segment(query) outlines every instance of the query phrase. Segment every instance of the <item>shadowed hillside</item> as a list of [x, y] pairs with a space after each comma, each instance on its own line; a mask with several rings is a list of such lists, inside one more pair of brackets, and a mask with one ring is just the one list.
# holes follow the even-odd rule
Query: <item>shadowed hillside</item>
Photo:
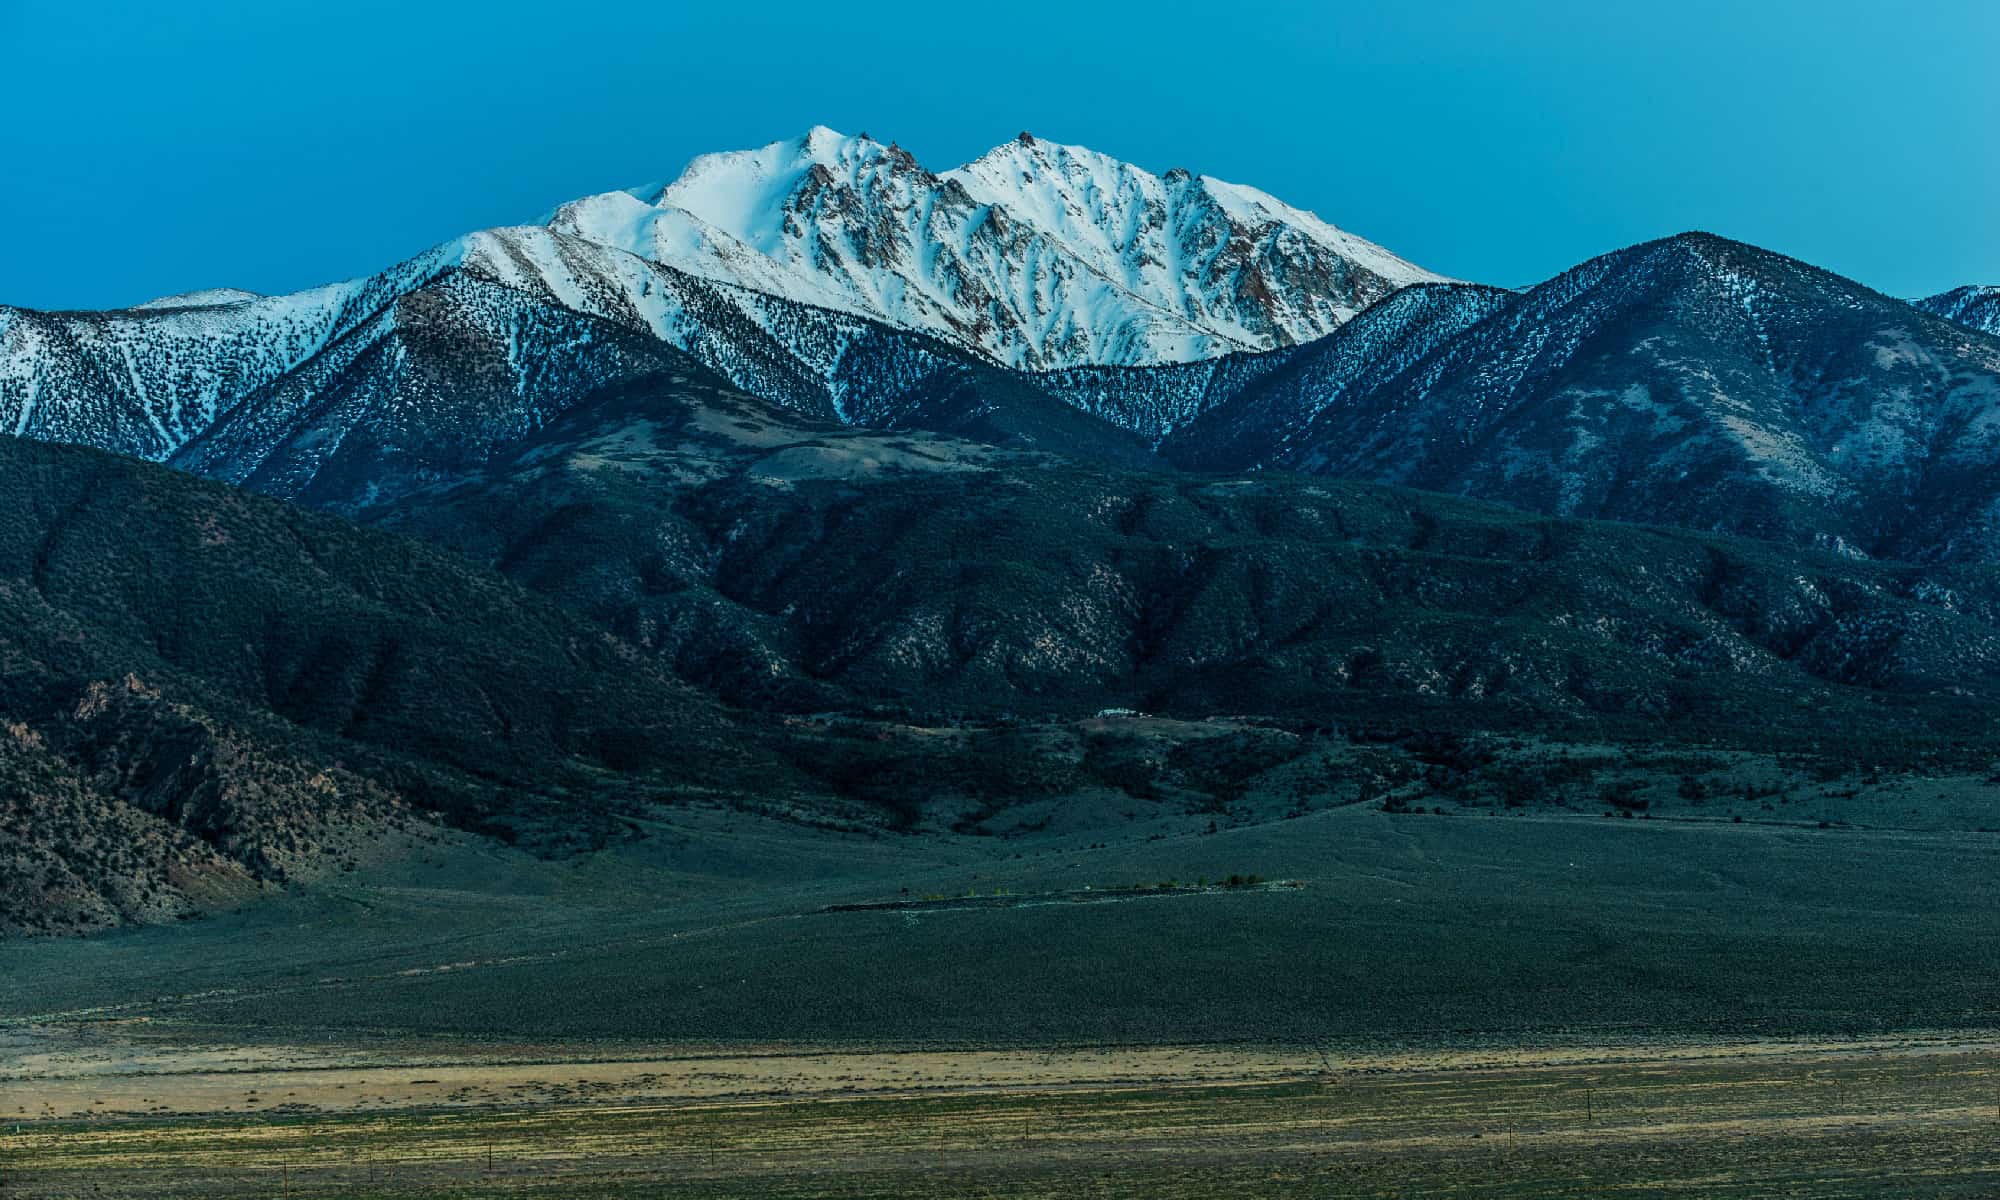
[[1185, 715], [1244, 712], [1373, 721], [1402, 719], [1630, 727], [1673, 737], [1896, 738], [1965, 743], [2000, 687], [2000, 580], [1991, 568], [1879, 566], [1724, 537], [1527, 516], [1489, 505], [1404, 490], [1270, 475], [1231, 481], [1108, 471], [930, 437], [817, 426], [699, 382], [634, 388], [568, 414], [485, 471], [364, 515], [462, 551], [563, 602], [735, 703], [783, 710], [876, 709], [942, 718], [1132, 707]]
[[0, 451], [0, 714], [8, 723], [0, 733], [0, 843], [7, 860], [0, 921], [60, 927], [172, 914], [271, 882], [324, 873], [353, 858], [352, 843], [410, 827], [417, 813], [554, 848], [600, 840], [604, 809], [622, 796], [734, 784], [745, 761], [719, 711], [620, 642], [498, 577], [428, 547], [153, 466], [92, 451], [3, 439]]

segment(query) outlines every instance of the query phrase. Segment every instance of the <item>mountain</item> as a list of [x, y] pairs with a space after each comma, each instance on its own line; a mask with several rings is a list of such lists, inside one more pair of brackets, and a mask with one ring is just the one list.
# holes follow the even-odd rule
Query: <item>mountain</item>
[[746, 778], [781, 786], [783, 765], [744, 742], [733, 718], [613, 637], [499, 577], [431, 547], [121, 456], [0, 438], [0, 842], [0, 928], [75, 929], [165, 918], [339, 871], [408, 837], [435, 837], [440, 820], [551, 851], [600, 841], [622, 828], [608, 815], [621, 805], [681, 794], [740, 793]]
[[[1198, 402], [1178, 407], [1162, 425], [1161, 451], [1179, 465], [1193, 470], [1248, 469], [1280, 461], [1320, 413], [1340, 404], [1349, 392], [1397, 375], [1503, 307], [1511, 292], [1472, 284], [1414, 285], [1376, 304], [1330, 336], [1305, 346], [1220, 361]], [[1093, 397], [1108, 413], [1118, 411], [1103, 402], [1122, 390], [1142, 388], [1148, 374], [1188, 374], [1200, 368], [1198, 363], [1146, 372], [1096, 370], [1097, 377], [1115, 377], [1120, 388], [1107, 387]], [[1051, 389], [1088, 408], [1074, 387]], [[1087, 374], [1081, 370], [1064, 374], [1064, 385]]]
[[1315, 343], [1178, 364], [1014, 372], [925, 334], [703, 278], [597, 243], [532, 225], [468, 235], [370, 279], [286, 297], [213, 296], [108, 314], [0, 310], [0, 422], [26, 436], [98, 445], [323, 507], [354, 510], [479, 468], [568, 409], [606, 393], [714, 375], [740, 391], [814, 418], [888, 429], [923, 429], [1126, 468], [1170, 462], [1209, 473], [1280, 468], [1452, 491], [1544, 512], [1731, 531], [1881, 558], [1990, 560], [1996, 553], [1993, 402], [2000, 393], [2000, 342], [1801, 263], [1723, 239], [1691, 234], [1606, 255], [1522, 294], [1456, 283], [1411, 284]]
[[405, 474], [455, 470], [532, 428], [594, 389], [649, 373], [713, 369], [758, 395], [815, 416], [885, 425], [923, 425], [1132, 464], [1148, 457], [1140, 440], [1083, 416], [991, 364], [927, 336], [702, 279], [612, 249], [533, 226], [469, 234], [372, 278], [285, 297], [200, 299], [105, 313], [52, 313], [0, 308], [0, 423], [20, 436], [84, 444], [155, 459], [281, 496], [330, 501], [368, 479], [384, 490]]
[[1962, 287], [1917, 301], [1916, 305], [1926, 311], [1983, 332], [2000, 335], [2000, 285]]
[[90, 445], [153, 459], [163, 458], [233, 405], [309, 359], [445, 269], [455, 249], [446, 246], [376, 276], [281, 297], [246, 299], [244, 294], [201, 293], [163, 299], [134, 309], [105, 312], [48, 312], [0, 306], [0, 429], [18, 436]]
[[1257, 190], [1176, 169], [1161, 177], [1084, 148], [1023, 136], [959, 168], [934, 175], [904, 149], [818, 127], [800, 139], [752, 150], [700, 156], [666, 186], [587, 197], [561, 206], [548, 221], [551, 229], [723, 282], [936, 335], [1008, 366], [1043, 369], [1093, 363], [1152, 364], [1312, 341], [1398, 287], [1439, 278]]
[[645, 194], [611, 193], [563, 205], [546, 225], [492, 229], [457, 238], [373, 276], [281, 297], [210, 288], [109, 312], [46, 312], [0, 306], [0, 431], [159, 459], [285, 496], [307, 496], [323, 461], [351, 483], [362, 444], [384, 451], [397, 471], [456, 470], [589, 392], [658, 366], [644, 339], [684, 351], [748, 392], [806, 413], [879, 426], [924, 426], [1131, 465], [1192, 410], [1185, 402], [1141, 396], [1164, 378], [1103, 403], [1082, 394], [1096, 385], [1002, 373], [1002, 368], [1176, 362], [1312, 340], [1394, 289], [1436, 277], [1257, 191], [1176, 170], [1161, 178], [1093, 152], [1022, 137], [955, 171], [933, 176], [899, 148], [816, 129], [797, 142], [698, 158], [677, 181]]
[[[1273, 467], [1461, 493], [1539, 512], [1720, 530], [1885, 559], [1994, 561], [2000, 551], [2000, 342], [1793, 259], [1708, 235], [1688, 234], [1605, 255], [1515, 296], [1444, 341], [1342, 385], [1335, 399], [1324, 387], [1285, 398], [1286, 374], [1267, 375], [1207, 415], [1167, 450], [1177, 461], [1215, 471]], [[1316, 407], [1302, 427], [1287, 424]]]
[[1538, 517], [1451, 497], [1273, 473], [1244, 481], [1114, 470], [922, 434], [895, 434], [816, 423], [713, 386], [640, 386], [573, 408], [477, 472], [360, 513], [363, 519], [446, 546], [557, 599], [731, 704], [764, 711], [885, 713], [929, 725], [1127, 707], [1194, 719], [1228, 712], [1363, 725], [1448, 723], [1638, 731], [1679, 740], [1824, 737], [1973, 738], [2000, 694], [2000, 578], [1991, 567], [1887, 567], [1725, 537]]
[[[574, 406], [700, 378], [816, 419], [881, 429], [923, 430], [1126, 469], [1164, 465], [1219, 474], [1278, 469], [1456, 492], [1541, 512], [1735, 532], [1877, 558], [1991, 561], [2000, 551], [2000, 453], [1991, 416], [2000, 393], [2000, 340], [1805, 264], [1724, 239], [1694, 233], [1617, 251], [1520, 293], [1436, 280], [1257, 192], [1176, 171], [1159, 178], [1084, 150], [1024, 137], [938, 176], [898, 148], [817, 129], [799, 141], [698, 159], [671, 185], [574, 201], [542, 224], [469, 233], [372, 277], [276, 298], [212, 289], [108, 313], [0, 309], [0, 430], [127, 453], [320, 507], [353, 512], [481, 470]], [[1975, 321], [1984, 293], [1963, 289], [1925, 304]]]
[[[1720, 536], [1540, 517], [1452, 497], [1277, 473], [1231, 480], [1099, 466], [932, 433], [859, 428], [765, 403], [654, 342], [666, 358], [656, 369], [590, 391], [475, 464], [409, 479], [371, 505], [364, 475], [340, 502], [376, 530], [125, 457], [15, 438], [0, 443], [0, 928], [56, 932], [166, 919], [316, 881], [464, 829], [554, 853], [604, 844], [663, 801], [714, 800], [817, 820], [897, 827], [1024, 796], [1150, 794], [1152, 774], [1033, 730], [1117, 706], [1202, 722], [1224, 713], [1365, 740], [1487, 731], [1808, 752], [1833, 739], [1858, 761], [1983, 758], [2000, 689], [2000, 576], [1993, 567], [1882, 565]], [[1228, 741], [1190, 802], [1269, 767], [1255, 738]]]

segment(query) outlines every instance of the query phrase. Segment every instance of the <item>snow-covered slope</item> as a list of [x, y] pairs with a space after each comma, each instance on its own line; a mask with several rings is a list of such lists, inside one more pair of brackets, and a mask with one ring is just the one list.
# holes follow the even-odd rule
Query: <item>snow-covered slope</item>
[[227, 302], [167, 300], [128, 310], [101, 312], [44, 312], [0, 306], [0, 431], [44, 440], [74, 442], [158, 460], [209, 425], [221, 411], [310, 358], [399, 297], [420, 287], [456, 261], [457, 245], [449, 243], [370, 279], [331, 285], [287, 296], [245, 299], [249, 293], [233, 293]]
[[1984, 332], [2000, 335], [2000, 285], [1962, 287], [1914, 302], [1918, 307], [1934, 314]]
[[260, 294], [241, 289], [223, 287], [203, 289], [161, 297], [135, 306], [139, 310], [226, 306], [254, 301], [262, 298]]
[[[1513, 294], [1502, 289], [1472, 284], [1434, 284], [1409, 287], [1373, 306], [1330, 336], [1306, 345], [1253, 356], [1230, 371], [1219, 371], [1194, 410], [1179, 413], [1160, 450], [1177, 464], [1194, 469], [1240, 470], [1262, 466], [1282, 459], [1322, 412], [1340, 405], [1352, 390], [1364, 390], [1395, 377], [1501, 308]], [[1198, 364], [1156, 369], [1161, 372], [1191, 372]]]
[[[1007, 444], [1128, 463], [1147, 456], [1139, 440], [1073, 411], [999, 367], [924, 335], [692, 276], [609, 247], [532, 226], [484, 231], [455, 241], [374, 281], [342, 288], [391, 297], [317, 341], [287, 369], [255, 382], [189, 437], [164, 443], [175, 466], [270, 493], [341, 508], [365, 504], [469, 470], [574, 406], [637, 387], [669, 387], [709, 370], [747, 393], [822, 419], [879, 426], [935, 428]], [[148, 414], [147, 393], [119, 392], [131, 411]], [[119, 317], [142, 325], [145, 313]]]
[[[543, 409], [557, 380], [574, 387], [588, 355], [582, 346], [535, 340], [574, 314], [610, 321], [683, 350], [753, 395], [841, 421], [906, 422], [948, 394], [968, 419], [978, 410], [1018, 433], [1030, 427], [1100, 439], [1049, 414], [1019, 421], [1052, 393], [1157, 441], [1200, 407], [1170, 400], [1152, 380], [1103, 405], [1063, 382], [986, 384], [1013, 406], [968, 399], [963, 378], [980, 362], [1033, 367], [1194, 362], [1312, 339], [1425, 272], [1259, 192], [1177, 172], [1160, 178], [1097, 154], [1022, 137], [957, 171], [934, 176], [897, 147], [816, 129], [803, 140], [697, 159], [675, 183], [640, 193], [613, 192], [564, 205], [547, 224], [471, 233], [372, 277], [280, 297], [210, 288], [111, 312], [41, 312], [0, 306], [0, 431], [165, 459], [225, 417], [232, 428], [281, 429], [307, 411], [338, 425], [330, 394], [386, 408], [412, 404], [421, 373], [385, 376], [393, 361], [371, 354], [419, 315], [426, 330], [457, 324], [474, 341], [497, 336], [510, 348], [501, 363], [524, 414]], [[424, 381], [454, 394], [495, 380]], [[370, 392], [349, 372], [360, 362], [374, 373]], [[257, 457], [243, 441], [239, 458], [226, 476]]]
[[[613, 360], [653, 358], [627, 344], [623, 359], [606, 348], [609, 326], [684, 352], [750, 394], [825, 419], [885, 426], [927, 423], [1090, 457], [1143, 455], [1138, 442], [1051, 410], [1050, 392], [948, 342], [859, 316], [683, 272], [617, 248], [535, 225], [482, 231], [453, 240], [373, 277], [277, 297], [211, 291], [108, 312], [48, 312], [0, 307], [0, 432], [84, 444], [159, 460], [288, 495], [300, 492], [353, 428], [408, 418], [444, 438], [444, 412], [459, 411], [468, 452], [537, 423], [593, 389], [630, 375]], [[422, 331], [426, 353], [410, 354], [412, 331]], [[271, 457], [288, 445], [284, 466]]]
[[[1401, 368], [1373, 370], [1274, 445], [1239, 444], [1254, 456], [1212, 455], [1200, 464], [1216, 471], [1268, 466], [1451, 491], [1561, 515], [1662, 523], [1726, 531], [1883, 559], [2000, 561], [2000, 338], [1973, 331], [1796, 260], [1710, 235], [1688, 233], [1602, 256], [1498, 304], [1493, 312]], [[1261, 399], [1255, 386], [1191, 427], [1179, 441], [1191, 440]]]
[[1021, 137], [962, 167], [934, 175], [902, 148], [819, 128], [794, 141], [699, 157], [665, 187], [606, 193], [565, 204], [550, 217], [549, 228], [709, 278], [934, 334], [1008, 365], [1040, 370], [1094, 363], [1136, 365], [1186, 361], [1313, 340], [1396, 288], [1438, 277], [1257, 190], [1175, 170], [1161, 177], [1086, 149]]

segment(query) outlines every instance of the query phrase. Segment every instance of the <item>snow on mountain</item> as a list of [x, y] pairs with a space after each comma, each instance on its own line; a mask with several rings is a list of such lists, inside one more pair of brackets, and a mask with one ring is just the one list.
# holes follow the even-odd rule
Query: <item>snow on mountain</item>
[[[1242, 441], [1249, 454], [1176, 455], [1181, 443], [1212, 450], [1203, 440], [1219, 422], [1273, 429], [1270, 413], [1245, 412], [1271, 390], [1254, 387], [1197, 421], [1167, 447], [1170, 457], [1216, 470], [1274, 467], [1454, 492], [1566, 516], [1678, 524], [1888, 559], [1990, 561], [2000, 558], [2000, 339], [1968, 329], [1796, 260], [1710, 235], [1686, 234], [1613, 252], [1502, 301], [1488, 315], [1415, 359], [1371, 370], [1275, 444]], [[1323, 344], [1335, 348], [1360, 321]]]
[[454, 251], [443, 246], [370, 279], [345, 282], [280, 297], [234, 298], [226, 302], [160, 303], [135, 309], [101, 312], [45, 312], [0, 306], [0, 430], [42, 440], [75, 442], [158, 460], [209, 425], [222, 410], [305, 361], [397, 297], [417, 288], [449, 265]]
[[1157, 364], [1294, 344], [1325, 335], [1367, 305], [1402, 286], [1439, 277], [1258, 191], [1177, 170], [1158, 176], [1086, 149], [1023, 136], [956, 170], [934, 175], [902, 148], [818, 127], [799, 140], [699, 157], [665, 187], [590, 196], [561, 206], [547, 223], [554, 230], [709, 278], [934, 334], [1008, 365], [1040, 370], [1092, 363]]
[[[1175, 462], [1196, 469], [1242, 470], [1259, 467], [1281, 459], [1321, 413], [1342, 403], [1349, 393], [1395, 377], [1500, 309], [1513, 294], [1503, 289], [1471, 284], [1428, 284], [1409, 287], [1370, 307], [1331, 335], [1310, 344], [1248, 357], [1248, 362], [1218, 373], [1196, 407], [1176, 413], [1160, 450]], [[1191, 365], [1156, 369], [1165, 372], [1192, 370]]]
[[[698, 158], [670, 185], [590, 197], [563, 206], [543, 225], [471, 233], [374, 276], [280, 297], [208, 288], [109, 312], [44, 312], [0, 306], [0, 431], [165, 459], [220, 420], [279, 427], [292, 406], [323, 404], [325, 388], [364, 400], [340, 375], [420, 313], [435, 327], [440, 304], [482, 339], [494, 325], [529, 321], [440, 282], [460, 274], [530, 296], [537, 323], [559, 322], [547, 305], [640, 331], [687, 352], [752, 394], [845, 422], [910, 420], [917, 397], [935, 397], [979, 360], [1035, 368], [1201, 361], [1315, 338], [1395, 289], [1433, 276], [1257, 191], [1175, 171], [1161, 178], [1089, 151], [1023, 137], [954, 172], [934, 176], [898, 147], [817, 128], [802, 140]], [[1050, 393], [1157, 440], [1199, 409], [1160, 392], [1166, 376], [1121, 385], [1122, 402], [1096, 403], [1063, 381], [1002, 389], [1032, 407]], [[530, 362], [516, 354], [506, 362], [519, 398], [565, 373], [560, 364]], [[377, 405], [402, 403], [413, 384], [378, 381]], [[278, 405], [258, 419], [237, 408]]]
[[1220, 331], [1243, 347], [1267, 348], [1315, 340], [1395, 288], [1439, 279], [1382, 249], [1255, 189], [1173, 169], [1161, 177], [1081, 147], [1062, 145], [1024, 135], [945, 175], [983, 203], [1008, 210], [1038, 229], [1048, 230], [1101, 275], [1191, 323]]
[[223, 287], [199, 290], [162, 297], [133, 306], [141, 310], [150, 310], [231, 305], [253, 301], [263, 298], [260, 294], [241, 289]]
[[114, 312], [48, 312], [0, 307], [0, 432], [116, 450], [292, 497], [336, 479], [346, 489], [366, 463], [406, 479], [461, 468], [593, 394], [653, 373], [711, 369], [747, 393], [823, 419], [888, 426], [924, 424], [1015, 444], [1127, 460], [1145, 453], [1139, 442], [1082, 417], [978, 356], [923, 334], [676, 270], [610, 246], [528, 226], [483, 231], [453, 240], [376, 276], [277, 298], [211, 294]]
[[1086, 418], [981, 359], [921, 334], [686, 274], [614, 248], [531, 226], [482, 231], [457, 240], [387, 277], [411, 285], [318, 345], [288, 370], [258, 383], [170, 453], [174, 466], [277, 495], [337, 506], [363, 504], [470, 469], [574, 406], [623, 388], [672, 384], [707, 369], [749, 394], [822, 419], [851, 423], [942, 428], [979, 438], [1127, 462], [1146, 455], [1138, 441]]
[[1918, 307], [1934, 314], [1984, 332], [2000, 335], [2000, 285], [1962, 287], [1914, 302]]

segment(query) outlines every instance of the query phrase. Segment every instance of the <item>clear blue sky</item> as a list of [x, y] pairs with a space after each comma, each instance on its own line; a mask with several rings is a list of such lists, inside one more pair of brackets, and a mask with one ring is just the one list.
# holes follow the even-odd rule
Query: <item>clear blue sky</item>
[[2000, 11], [1994, 0], [1594, 0], [1149, 4], [1064, 0], [572, 2], [0, 0], [0, 231], [0, 303], [104, 307], [209, 285], [280, 291], [367, 273], [468, 229], [529, 220], [565, 198], [671, 175], [692, 153], [765, 143], [820, 123], [899, 141], [940, 170], [1024, 129], [1163, 169], [1177, 165], [1262, 187], [1443, 273], [1503, 284], [1532, 282], [1606, 249], [1690, 228], [1709, 229], [1803, 257], [1899, 295], [2000, 280]]

